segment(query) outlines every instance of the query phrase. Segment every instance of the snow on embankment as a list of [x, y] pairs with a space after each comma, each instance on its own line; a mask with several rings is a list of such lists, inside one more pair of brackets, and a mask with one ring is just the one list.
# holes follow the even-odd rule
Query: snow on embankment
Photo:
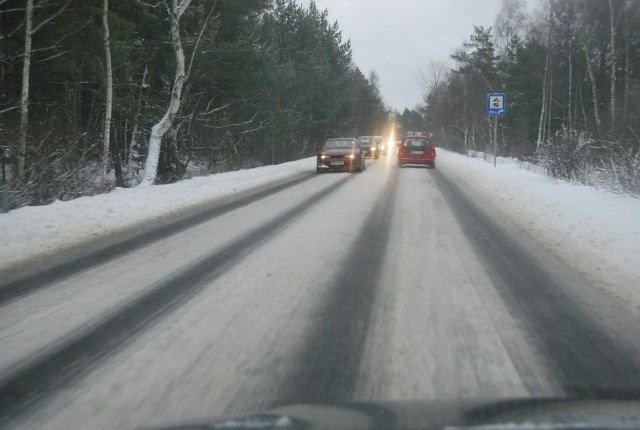
[[58, 201], [46, 206], [25, 207], [0, 215], [0, 270], [25, 259], [46, 254], [67, 246], [96, 238], [163, 216], [205, 203], [210, 200], [246, 190], [302, 172], [311, 172], [315, 167], [315, 157], [292, 162], [190, 179], [175, 184], [127, 189], [117, 189], [109, 193], [64, 202]]
[[[623, 300], [629, 300], [640, 310], [640, 199], [557, 180], [522, 168], [517, 161], [501, 159], [497, 168], [481, 159], [468, 157], [440, 149], [438, 153], [438, 167], [461, 182], [466, 188], [495, 206], [504, 214], [543, 242], [545, 246], [563, 257], [582, 272], [597, 280]], [[62, 247], [96, 238], [165, 215], [221, 197], [245, 190], [301, 172], [312, 172], [315, 166], [314, 157], [300, 161], [191, 179], [175, 184], [142, 188], [118, 189], [110, 193], [37, 207], [26, 207], [0, 215], [0, 270], [29, 257], [42, 255]]]
[[504, 214], [542, 242], [545, 246], [561, 256], [575, 268], [623, 301], [630, 301], [633, 307], [640, 311], [640, 199], [555, 179], [523, 168], [517, 160], [500, 159], [497, 166], [478, 158], [471, 158], [443, 150], [438, 151], [438, 167], [448, 172], [461, 181], [466, 188], [482, 199], [489, 202]]

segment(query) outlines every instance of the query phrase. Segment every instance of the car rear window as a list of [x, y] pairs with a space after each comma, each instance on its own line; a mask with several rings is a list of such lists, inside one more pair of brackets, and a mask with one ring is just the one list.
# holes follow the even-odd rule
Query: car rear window
[[406, 139], [403, 146], [404, 146], [410, 149], [420, 149], [431, 148], [431, 145], [427, 138], [412, 138], [410, 139]]
[[330, 140], [325, 143], [325, 149], [332, 149], [351, 148], [354, 144], [355, 143], [351, 140]]

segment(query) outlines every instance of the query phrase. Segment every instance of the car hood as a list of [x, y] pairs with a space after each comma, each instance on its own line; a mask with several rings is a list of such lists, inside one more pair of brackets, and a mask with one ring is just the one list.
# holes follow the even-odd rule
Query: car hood
[[302, 404], [279, 407], [263, 413], [244, 417], [218, 419], [203, 423], [161, 428], [166, 429], [314, 429], [467, 429], [549, 429], [571, 429], [600, 428], [619, 429], [640, 428], [640, 400], [552, 399], [467, 400], [437, 401], [315, 404]]

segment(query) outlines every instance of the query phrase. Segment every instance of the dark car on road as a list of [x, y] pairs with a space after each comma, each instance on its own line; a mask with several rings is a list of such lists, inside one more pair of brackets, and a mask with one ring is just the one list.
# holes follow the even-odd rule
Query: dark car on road
[[366, 156], [372, 158], [378, 159], [381, 154], [381, 148], [384, 142], [384, 138], [381, 136], [358, 136], [357, 138], [365, 152]]
[[426, 165], [435, 168], [436, 151], [432, 138], [426, 134], [418, 133], [404, 136], [398, 148], [397, 157], [398, 166], [402, 167], [405, 165]]
[[331, 138], [326, 141], [317, 156], [317, 173], [333, 170], [343, 170], [361, 172], [366, 169], [365, 160], [365, 152], [361, 146], [360, 142], [354, 138]]

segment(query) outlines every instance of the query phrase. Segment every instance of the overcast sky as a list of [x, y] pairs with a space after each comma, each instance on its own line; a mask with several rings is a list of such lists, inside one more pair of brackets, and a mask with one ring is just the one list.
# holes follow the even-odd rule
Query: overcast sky
[[[493, 26], [501, 4], [501, 0], [315, 0], [319, 10], [328, 9], [330, 22], [338, 21], [344, 40], [351, 41], [354, 62], [366, 77], [374, 69], [380, 77], [379, 85], [385, 104], [402, 112], [405, 107], [412, 108], [421, 102], [424, 91], [418, 79], [420, 69], [427, 71], [431, 61], [450, 61], [450, 55], [466, 41], [473, 32], [473, 25]], [[306, 7], [310, 0], [297, 0]]]

